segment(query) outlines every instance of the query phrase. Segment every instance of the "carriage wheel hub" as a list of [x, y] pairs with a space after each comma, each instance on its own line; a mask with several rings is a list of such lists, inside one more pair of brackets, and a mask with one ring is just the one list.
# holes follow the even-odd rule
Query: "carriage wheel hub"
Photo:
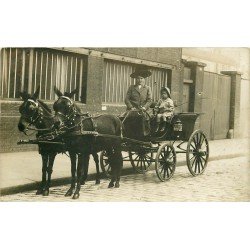
[[206, 151], [199, 149], [195, 150], [193, 150], [193, 155], [198, 156], [206, 156]]

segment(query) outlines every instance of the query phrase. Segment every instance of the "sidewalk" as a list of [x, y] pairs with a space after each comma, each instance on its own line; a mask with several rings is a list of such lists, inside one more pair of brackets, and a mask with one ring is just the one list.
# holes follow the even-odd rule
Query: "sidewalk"
[[[41, 180], [41, 176], [42, 172], [41, 167], [42, 163], [41, 156], [35, 151], [30, 152], [4, 153], [0, 154], [0, 194], [3, 195], [36, 189], [38, 184]], [[209, 161], [236, 157], [249, 154], [249, 139], [225, 139], [221, 140], [209, 141], [210, 153]], [[55, 160], [52, 177], [52, 186], [66, 184], [70, 183], [70, 160], [66, 155], [58, 154]], [[89, 174], [88, 180], [94, 180], [96, 171], [95, 164], [91, 155], [90, 159]], [[185, 154], [177, 154], [177, 166], [186, 166]], [[129, 173], [133, 173], [131, 164], [125, 161], [122, 173], [124, 175]]]

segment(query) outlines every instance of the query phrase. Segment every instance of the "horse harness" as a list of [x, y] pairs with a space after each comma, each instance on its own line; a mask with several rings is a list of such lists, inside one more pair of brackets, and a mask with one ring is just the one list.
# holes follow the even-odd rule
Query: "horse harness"
[[[68, 107], [72, 110], [71, 111], [68, 115], [65, 115], [60, 112], [55, 112], [59, 115], [62, 116], [66, 119], [70, 126], [63, 124], [65, 126], [63, 126], [59, 129], [59, 133], [61, 134], [63, 133], [67, 133], [67, 135], [65, 136], [69, 137], [73, 135], [92, 135], [96, 137], [99, 136], [103, 136], [115, 138], [111, 135], [103, 135], [98, 132], [97, 131], [97, 125], [93, 118], [88, 112], [84, 114], [79, 113], [70, 97], [64, 96], [60, 96], [60, 98], [68, 100], [70, 102], [70, 106]], [[83, 121], [87, 120], [88, 119], [91, 121], [93, 129], [93, 131], [90, 131], [84, 130]], [[77, 115], [81, 117], [84, 117], [76, 124], [74, 124], [74, 123], [76, 119]], [[77, 128], [75, 127], [79, 127], [79, 130], [69, 131], [71, 130]], [[66, 131], [65, 131], [61, 133], [61, 132], [65, 127], [66, 129]], [[99, 116], [95, 116], [95, 118], [101, 116], [100, 114]]]
[[[31, 102], [37, 107], [37, 110], [30, 119], [30, 122], [26, 129], [26, 130], [45, 131], [52, 131], [45, 134], [36, 137], [39, 140], [45, 140], [51, 141], [57, 139], [63, 135], [67, 135], [64, 137], [69, 137], [75, 135], [92, 135], [96, 138], [97, 136], [102, 137], [106, 137], [115, 139], [119, 139], [123, 137], [122, 132], [120, 138], [119, 136], [104, 134], [100, 134], [97, 130], [97, 125], [94, 119], [88, 112], [83, 114], [79, 113], [75, 106], [73, 102], [69, 97], [65, 96], [60, 97], [70, 101], [70, 105], [71, 111], [68, 115], [64, 115], [64, 114], [60, 112], [55, 113], [63, 117], [67, 121], [62, 123], [62, 125], [59, 129], [55, 129], [54, 127], [42, 129], [34, 128], [30, 128], [30, 125], [35, 125], [36, 123], [41, 124], [44, 117], [43, 111], [39, 108], [39, 104], [31, 99], [27, 100]], [[90, 120], [92, 125], [93, 131], [84, 130], [83, 121]], [[75, 124], [76, 116], [80, 116], [81, 118], [79, 122]], [[72, 129], [78, 128], [76, 131]], [[102, 115], [96, 116], [94, 118], [101, 116]], [[64, 138], [60, 138], [61, 141]]]
[[[33, 128], [29, 127], [32, 125], [36, 126], [37, 125], [35, 124], [40, 125], [42, 124], [44, 119], [47, 116], [44, 116], [44, 112], [43, 112], [42, 108], [39, 107], [39, 103], [38, 103], [31, 99], [28, 99], [27, 102], [30, 102], [35, 105], [36, 109], [36, 110], [32, 116], [33, 117], [30, 117], [26, 115], [22, 114], [22, 116], [28, 120], [29, 120], [29, 123], [24, 132], [27, 136], [27, 133], [25, 133], [29, 130], [40, 131], [48, 131], [52, 129], [50, 128], [43, 128], [45, 129], [39, 128]], [[52, 115], [48, 116], [51, 117]]]

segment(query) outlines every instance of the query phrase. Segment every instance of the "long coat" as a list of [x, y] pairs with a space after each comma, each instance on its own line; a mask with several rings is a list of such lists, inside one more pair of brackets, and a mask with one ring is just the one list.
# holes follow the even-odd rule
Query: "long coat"
[[150, 87], [145, 85], [143, 86], [139, 89], [138, 85], [131, 85], [128, 89], [127, 94], [125, 100], [125, 104], [127, 105], [127, 109], [130, 109], [134, 107], [137, 108], [145, 107], [147, 111], [149, 108], [152, 102], [152, 92]]

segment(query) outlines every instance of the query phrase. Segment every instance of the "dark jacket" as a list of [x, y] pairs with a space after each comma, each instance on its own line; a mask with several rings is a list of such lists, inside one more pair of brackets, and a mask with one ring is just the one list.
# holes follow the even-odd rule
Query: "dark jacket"
[[136, 108], [146, 107], [144, 108], [149, 109], [150, 106], [152, 102], [152, 92], [150, 87], [145, 85], [143, 86], [139, 89], [138, 85], [131, 85], [128, 89], [127, 94], [125, 100], [125, 104], [127, 105], [127, 109]]

